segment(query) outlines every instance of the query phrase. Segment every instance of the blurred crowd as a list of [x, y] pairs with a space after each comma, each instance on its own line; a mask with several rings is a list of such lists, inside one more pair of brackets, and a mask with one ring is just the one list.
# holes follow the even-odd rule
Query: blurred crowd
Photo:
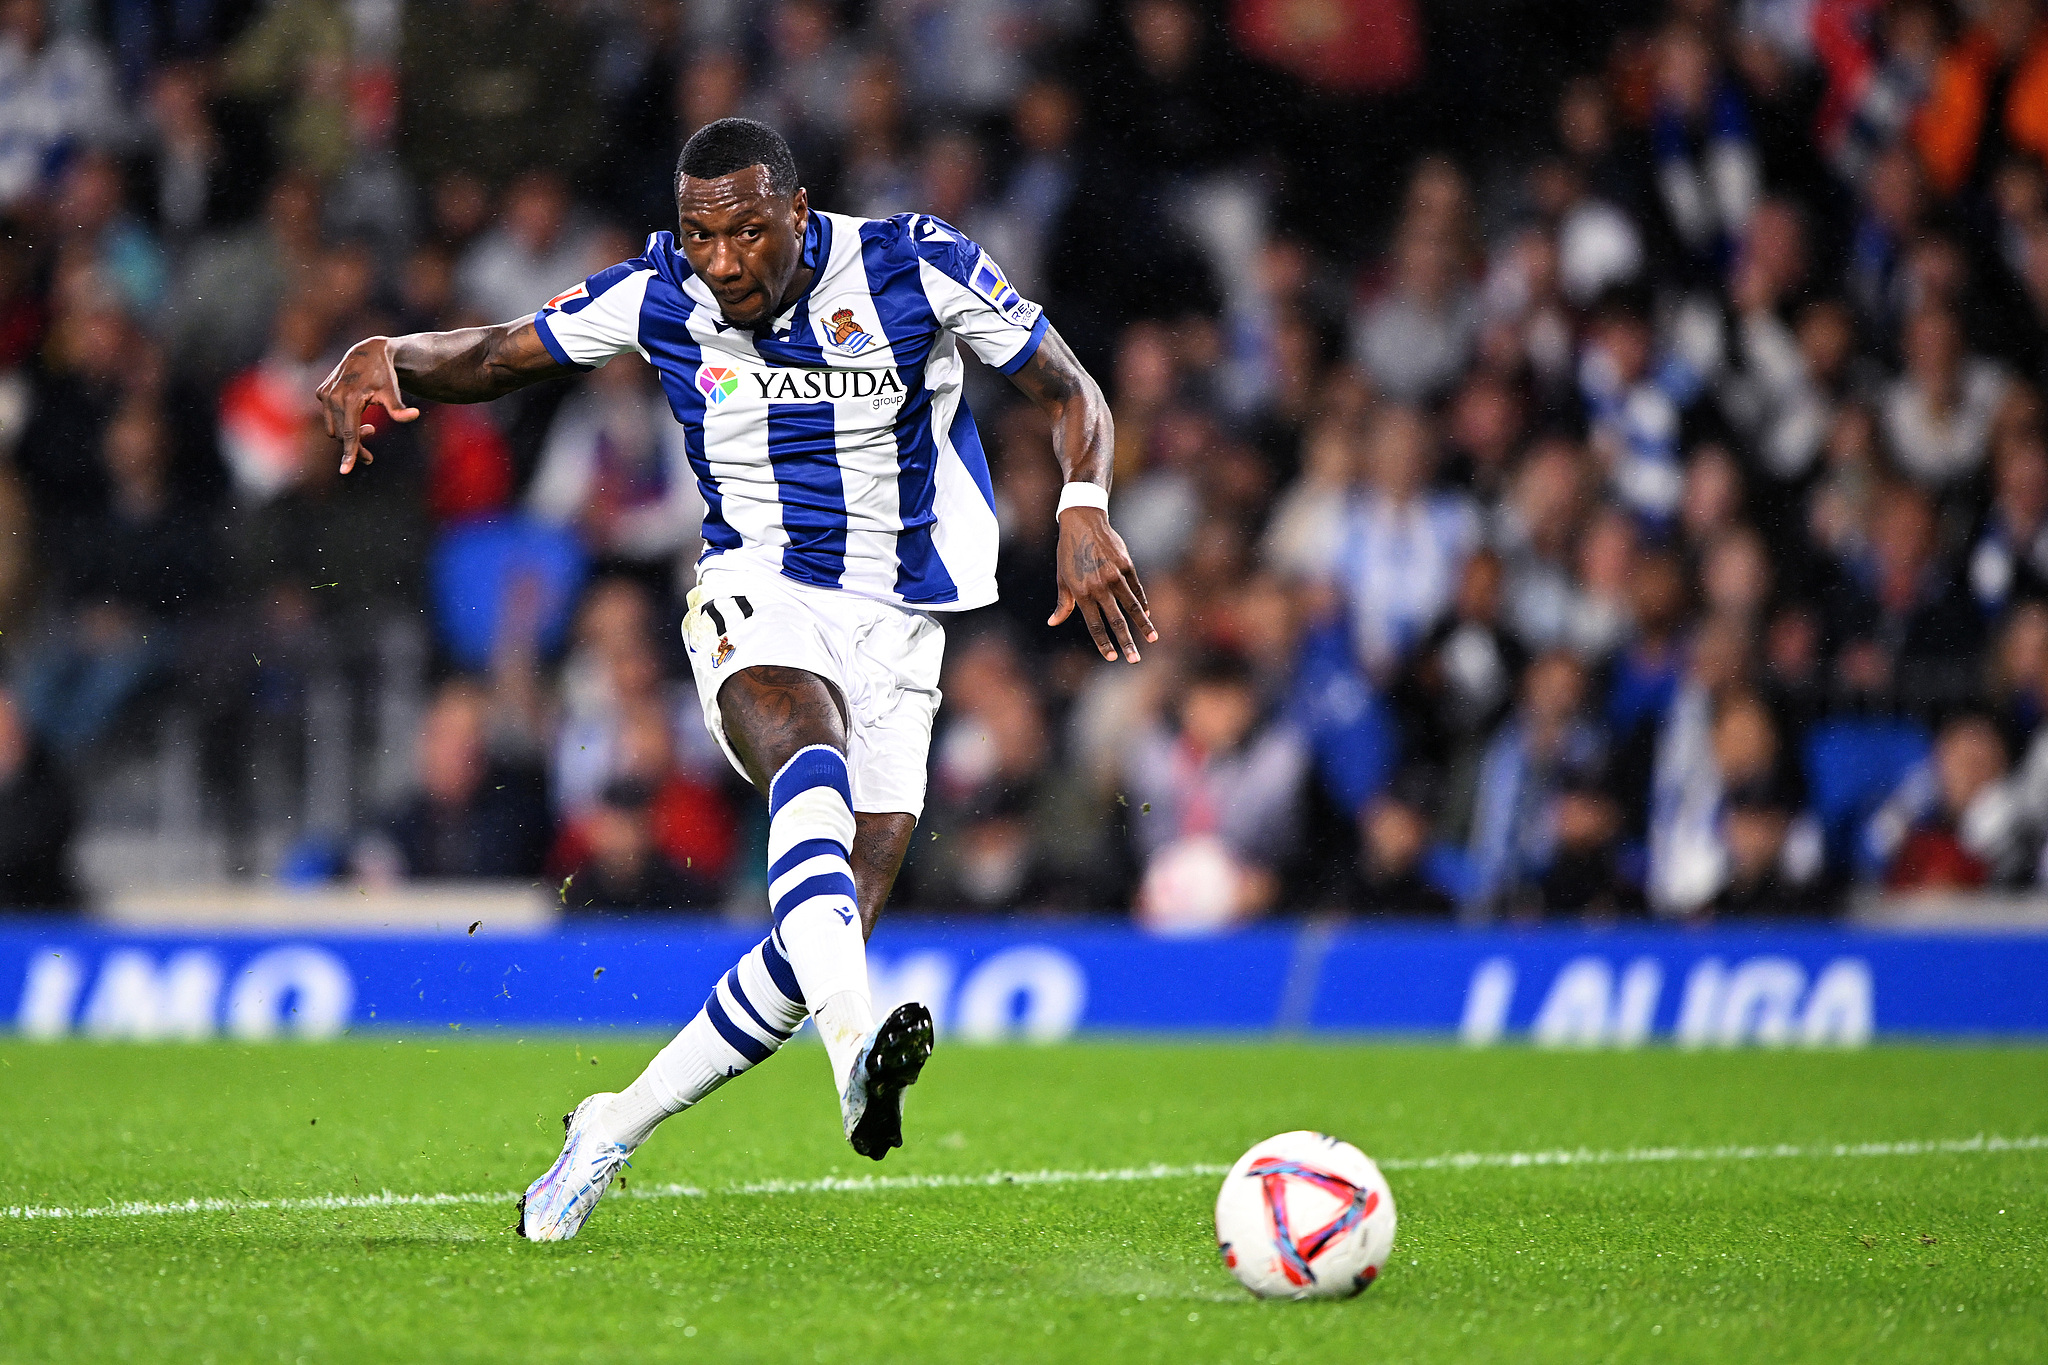
[[971, 379], [1004, 529], [1000, 605], [952, 619], [929, 801], [896, 901], [922, 909], [1127, 911], [1162, 931], [1200, 931], [1268, 913], [1349, 912], [1496, 921], [1832, 915], [1857, 891], [2036, 887], [2048, 867], [2048, 20], [2035, 0], [1706, 0], [1506, 6], [1491, 20], [1417, 1], [779, 0], [0, 0], [0, 900], [75, 904], [81, 844], [136, 814], [124, 791], [186, 788], [231, 877], [541, 881], [571, 905], [761, 913], [762, 813], [704, 734], [676, 632], [702, 512], [674, 420], [643, 361], [379, 430], [375, 466], [342, 480], [311, 391], [356, 338], [517, 318], [673, 223], [672, 157], [690, 129], [732, 112], [768, 119], [792, 140], [814, 204], [848, 213], [934, 212], [986, 245], [1102, 378], [1116, 416], [1116, 519], [1146, 580], [1162, 639], [1138, 669], [1101, 664], [1076, 625], [1049, 631], [1059, 474], [1043, 419], [986, 370]]

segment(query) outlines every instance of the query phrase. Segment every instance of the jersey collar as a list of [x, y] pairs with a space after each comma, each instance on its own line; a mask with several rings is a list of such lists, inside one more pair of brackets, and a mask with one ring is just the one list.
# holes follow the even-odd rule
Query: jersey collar
[[769, 339], [786, 343], [793, 342], [808, 334], [808, 303], [824, 275], [831, 251], [832, 227], [821, 212], [813, 209], [809, 214], [802, 248], [801, 265], [812, 269], [811, 279], [797, 299], [771, 322]]

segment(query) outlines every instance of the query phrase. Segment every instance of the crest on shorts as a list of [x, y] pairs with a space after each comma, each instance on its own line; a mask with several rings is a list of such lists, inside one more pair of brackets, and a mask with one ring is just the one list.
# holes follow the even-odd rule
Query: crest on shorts
[[734, 652], [734, 648], [727, 635], [720, 635], [714, 650], [713, 668], [721, 667], [730, 657]]
[[851, 308], [839, 308], [830, 317], [826, 343], [850, 354], [858, 354], [867, 348], [874, 340], [872, 335], [859, 325]]

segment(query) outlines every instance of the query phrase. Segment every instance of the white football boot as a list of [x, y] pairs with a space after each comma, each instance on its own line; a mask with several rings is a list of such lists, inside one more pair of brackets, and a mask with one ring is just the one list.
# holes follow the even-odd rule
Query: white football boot
[[890, 1149], [902, 1146], [903, 1091], [916, 1082], [933, 1049], [933, 1021], [925, 1005], [912, 1001], [895, 1009], [861, 1045], [842, 1093], [844, 1133], [856, 1152], [879, 1162]]
[[552, 1167], [531, 1185], [519, 1201], [519, 1220], [515, 1231], [534, 1242], [568, 1240], [577, 1234], [620, 1169], [628, 1164], [633, 1149], [623, 1144], [607, 1141], [592, 1132], [589, 1121], [601, 1103], [615, 1097], [609, 1092], [586, 1097], [564, 1120], [566, 1137], [562, 1152]]

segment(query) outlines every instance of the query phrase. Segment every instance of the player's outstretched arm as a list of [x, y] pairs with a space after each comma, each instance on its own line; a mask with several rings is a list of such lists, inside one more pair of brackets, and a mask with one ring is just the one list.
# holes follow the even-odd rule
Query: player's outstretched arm
[[530, 317], [497, 326], [364, 339], [349, 350], [318, 389], [328, 434], [342, 444], [341, 473], [349, 473], [359, 460], [368, 465], [375, 458], [362, 441], [374, 430], [360, 419], [369, 403], [379, 403], [399, 422], [416, 420], [419, 410], [406, 405], [401, 390], [441, 402], [485, 402], [541, 380], [574, 372], [549, 354]]
[[[1058, 601], [1047, 625], [1059, 625], [1078, 608], [1103, 658], [1115, 661], [1120, 646], [1127, 662], [1138, 663], [1137, 633], [1152, 643], [1159, 638], [1148, 615], [1146, 594], [1123, 542], [1100, 507], [1073, 506], [1060, 513], [1057, 558]], [[1089, 482], [1108, 492], [1112, 478], [1114, 437], [1111, 415], [1102, 391], [1055, 329], [1048, 328], [1033, 358], [1013, 375], [1013, 381], [1051, 420], [1054, 449], [1068, 482]]]

